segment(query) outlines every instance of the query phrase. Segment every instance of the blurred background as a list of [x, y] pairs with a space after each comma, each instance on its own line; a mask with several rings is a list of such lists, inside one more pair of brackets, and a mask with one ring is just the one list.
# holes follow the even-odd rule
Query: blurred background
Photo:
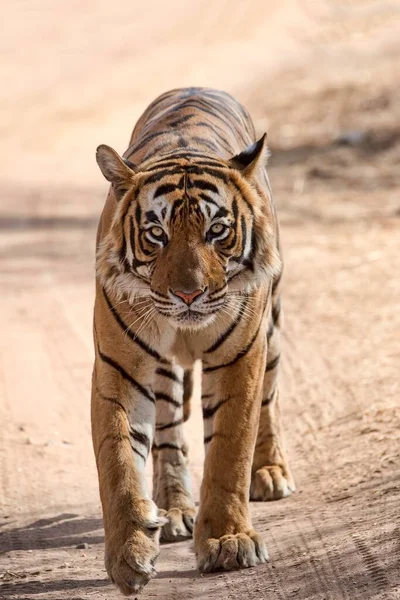
[[[400, 493], [399, 464], [400, 421], [398, 376], [400, 320], [399, 302], [400, 38], [400, 2], [364, 0], [194, 1], [102, 1], [20, 0], [2, 5], [0, 117], [1, 138], [0, 225], [0, 515], [2, 528], [0, 582], [5, 598], [114, 598], [105, 578], [98, 489], [90, 437], [89, 402], [93, 355], [91, 333], [94, 286], [94, 249], [96, 225], [108, 190], [94, 159], [96, 146], [103, 142], [123, 153], [136, 120], [157, 94], [179, 86], [211, 86], [230, 92], [250, 110], [259, 134], [267, 131], [272, 155], [269, 172], [281, 223], [285, 263], [284, 301], [286, 322], [283, 368], [283, 424], [299, 494], [286, 501], [252, 508], [257, 527], [266, 536], [273, 561], [250, 579], [242, 573], [202, 581], [197, 578], [189, 542], [163, 549], [159, 563], [160, 577], [148, 587], [155, 598], [207, 598], [212, 591], [227, 599], [233, 584], [248, 598], [400, 598], [395, 560], [400, 534], [395, 522]], [[198, 403], [187, 429], [196, 494], [202, 473], [202, 428]], [[165, 577], [175, 577], [166, 591]], [[75, 549], [81, 542], [90, 548]]]

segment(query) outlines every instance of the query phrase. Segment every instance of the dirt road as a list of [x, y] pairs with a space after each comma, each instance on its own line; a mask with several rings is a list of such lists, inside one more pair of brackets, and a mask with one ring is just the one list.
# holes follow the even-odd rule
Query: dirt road
[[[96, 224], [107, 191], [94, 165], [94, 146], [103, 141], [122, 151], [135, 118], [156, 93], [175, 86], [195, 83], [215, 85], [231, 91], [250, 108], [260, 132], [268, 128], [272, 153], [270, 176], [280, 216], [285, 256], [284, 302], [286, 317], [282, 381], [283, 421], [298, 493], [286, 501], [252, 505], [253, 521], [268, 543], [271, 560], [267, 565], [239, 572], [199, 576], [190, 542], [163, 546], [158, 562], [158, 577], [148, 585], [142, 597], [166, 600], [257, 599], [363, 600], [400, 598], [400, 414], [399, 391], [400, 280], [399, 225], [400, 108], [398, 101], [398, 9], [366, 2], [320, 3], [317, 13], [310, 2], [295, 10], [289, 1], [278, 8], [268, 2], [239, 3], [236, 11], [226, 5], [191, 3], [182, 11], [176, 2], [160, 10], [160, 24], [151, 27], [152, 12], [122, 2], [119, 14], [108, 12], [109, 3], [98, 2], [83, 12], [77, 2], [48, 4], [44, 1], [26, 4], [22, 23], [15, 5], [10, 5], [0, 64], [11, 79], [2, 92], [3, 169], [0, 214], [0, 396], [0, 600], [75, 600], [119, 598], [103, 567], [103, 533], [89, 422], [89, 396], [92, 361], [91, 318], [93, 295], [93, 249]], [[201, 480], [203, 450], [199, 401], [186, 428], [196, 494]]]

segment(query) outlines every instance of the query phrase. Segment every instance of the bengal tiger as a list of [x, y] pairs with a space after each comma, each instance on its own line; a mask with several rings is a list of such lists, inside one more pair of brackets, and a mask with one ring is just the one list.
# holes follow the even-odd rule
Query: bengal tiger
[[[159, 551], [159, 538], [172, 542], [193, 536], [198, 568], [202, 572], [253, 566], [268, 560], [266, 545], [252, 527], [248, 500], [273, 500], [290, 495], [295, 489], [282, 441], [278, 402], [278, 376], [282, 315], [279, 290], [282, 270], [278, 223], [266, 170], [268, 152], [265, 135], [256, 141], [253, 123], [246, 109], [225, 92], [202, 88], [171, 90], [157, 98], [138, 120], [123, 158], [109, 146], [99, 145], [96, 156], [99, 167], [111, 186], [98, 227], [94, 321], [95, 361], [92, 382], [91, 421], [105, 529], [105, 565], [110, 578], [126, 596], [140, 591], [155, 573], [154, 563]], [[188, 468], [188, 448], [183, 437], [183, 424], [189, 413], [193, 363], [202, 360], [202, 403], [206, 456], [197, 517]], [[144, 468], [151, 450], [154, 467], [152, 499], [145, 486]]]

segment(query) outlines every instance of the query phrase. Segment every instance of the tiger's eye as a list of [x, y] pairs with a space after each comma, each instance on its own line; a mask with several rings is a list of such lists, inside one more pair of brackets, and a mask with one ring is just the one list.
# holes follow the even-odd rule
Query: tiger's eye
[[225, 226], [221, 223], [217, 223], [213, 225], [212, 225], [210, 229], [213, 234], [220, 234], [225, 228]]
[[152, 235], [156, 238], [160, 238], [163, 237], [164, 233], [162, 228], [157, 226], [153, 226], [155, 227], [151, 227], [150, 231]]

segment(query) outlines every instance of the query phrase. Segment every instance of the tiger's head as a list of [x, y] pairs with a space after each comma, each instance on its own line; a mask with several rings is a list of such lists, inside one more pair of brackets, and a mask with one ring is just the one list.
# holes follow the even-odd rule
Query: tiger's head
[[263, 284], [269, 284], [281, 267], [277, 245], [275, 216], [265, 169], [268, 150], [264, 135], [260, 140], [230, 160], [197, 158], [196, 153], [183, 153], [181, 149], [166, 158], [144, 162], [137, 166], [122, 158], [110, 147], [103, 145], [97, 149], [97, 161], [105, 178], [111, 182], [115, 201], [110, 227], [99, 246], [97, 258], [97, 272], [101, 285], [117, 299], [125, 298], [133, 305], [138, 296], [149, 296], [158, 312], [167, 318], [177, 328], [196, 328], [208, 325], [226, 304], [230, 293], [245, 293]]

